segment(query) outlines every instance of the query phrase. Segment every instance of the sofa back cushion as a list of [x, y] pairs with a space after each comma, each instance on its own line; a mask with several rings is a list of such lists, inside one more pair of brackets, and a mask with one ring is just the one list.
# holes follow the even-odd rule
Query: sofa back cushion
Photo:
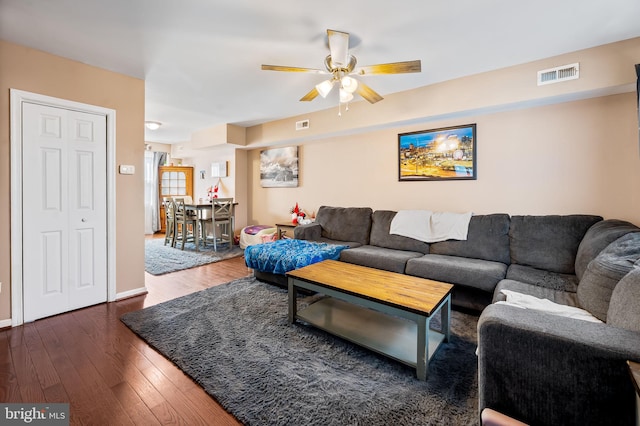
[[346, 208], [340, 207], [321, 206], [318, 211], [315, 222], [320, 224], [322, 228], [322, 237], [333, 240], [344, 241], [352, 241], [360, 243], [364, 245], [368, 244], [372, 221], [372, 209], [367, 207], [350, 207]]
[[638, 332], [640, 332], [640, 262], [637, 262], [634, 268], [628, 274], [624, 276], [616, 286], [612, 294], [607, 316], [607, 323], [615, 327], [623, 328]]
[[575, 263], [578, 247], [588, 229], [603, 218], [599, 216], [585, 215], [545, 215], [543, 216], [512, 216], [509, 229], [511, 263], [519, 264], [559, 273], [575, 274]]
[[396, 215], [396, 211], [378, 210], [372, 214], [372, 225], [369, 244], [372, 245], [385, 248], [409, 251], [418, 252], [425, 254], [429, 253], [429, 244], [425, 242], [419, 241], [408, 237], [389, 234], [391, 222]]
[[586, 233], [579, 246], [576, 258], [575, 267], [575, 274], [580, 281], [589, 263], [605, 248], [611, 243], [629, 232], [639, 232], [640, 228], [628, 222], [615, 219], [609, 219], [595, 223]]
[[450, 240], [431, 244], [430, 249], [430, 254], [436, 254], [447, 255], [501, 262], [505, 264], [510, 264], [509, 239], [510, 216], [506, 214], [491, 214], [489, 215], [480, 215], [472, 216], [470, 220], [468, 229], [467, 240], [462, 241]]
[[581, 307], [587, 310], [602, 321], [607, 321], [607, 314], [614, 289], [621, 279], [631, 271], [640, 257], [640, 232], [626, 234], [610, 244], [594, 259], [590, 262], [579, 283], [577, 291], [578, 301]]

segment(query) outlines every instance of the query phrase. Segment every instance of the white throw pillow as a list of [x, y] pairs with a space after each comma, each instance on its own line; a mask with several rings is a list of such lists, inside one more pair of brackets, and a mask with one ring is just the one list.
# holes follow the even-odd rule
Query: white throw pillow
[[593, 322], [602, 323], [602, 321], [592, 315], [587, 311], [579, 308], [555, 303], [547, 299], [542, 299], [529, 295], [503, 289], [499, 291], [506, 296], [506, 301], [498, 301], [497, 304], [504, 304], [525, 309], [529, 309], [549, 314], [561, 316]]

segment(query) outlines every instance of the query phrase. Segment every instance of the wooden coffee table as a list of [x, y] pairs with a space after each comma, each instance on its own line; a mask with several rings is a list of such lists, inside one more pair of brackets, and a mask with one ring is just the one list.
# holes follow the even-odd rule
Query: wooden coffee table
[[[293, 324], [298, 319], [328, 332], [416, 368], [418, 379], [426, 381], [429, 361], [441, 343], [450, 341], [451, 292], [454, 285], [332, 260], [326, 260], [287, 273], [288, 278], [289, 322]], [[308, 289], [328, 296], [299, 311], [297, 305], [297, 289]], [[430, 329], [430, 320], [438, 311], [441, 315], [441, 330]]]

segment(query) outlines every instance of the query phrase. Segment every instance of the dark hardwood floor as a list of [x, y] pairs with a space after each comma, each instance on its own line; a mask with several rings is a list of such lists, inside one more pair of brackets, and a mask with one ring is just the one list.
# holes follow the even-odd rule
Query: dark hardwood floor
[[103, 304], [40, 320], [18, 327], [0, 330], [0, 401], [16, 403], [62, 402], [70, 404], [71, 424], [104, 425], [162, 425], [173, 424], [196, 425], [239, 425], [238, 421], [223, 409], [195, 383], [180, 370], [131, 332], [118, 318], [123, 314], [252, 274], [241, 257], [161, 276], [155, 276], [145, 273], [148, 294], [112, 303]]

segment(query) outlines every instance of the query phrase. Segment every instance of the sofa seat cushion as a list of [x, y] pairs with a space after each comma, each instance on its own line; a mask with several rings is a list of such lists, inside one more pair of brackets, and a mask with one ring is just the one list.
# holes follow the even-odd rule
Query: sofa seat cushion
[[492, 293], [497, 283], [505, 277], [507, 265], [499, 262], [453, 256], [429, 254], [418, 258], [409, 259], [406, 266], [405, 273], [409, 275], [460, 285], [472, 287]]
[[509, 234], [510, 239], [511, 263], [523, 265], [558, 273], [569, 274], [575, 274], [575, 264], [576, 256], [579, 245], [587, 231], [591, 226], [600, 221], [603, 217], [588, 215], [545, 215], [543, 216], [512, 216]]
[[536, 285], [542, 287], [555, 290], [571, 292], [575, 293], [577, 291], [578, 283], [577, 277], [572, 274], [562, 274], [539, 269], [528, 266], [513, 264], [507, 270], [506, 278], [512, 280]]
[[315, 223], [321, 224], [321, 237], [331, 240], [348, 241], [358, 242], [362, 245], [369, 244], [369, 239], [371, 230], [372, 216], [372, 209], [367, 207], [339, 207], [321, 206], [318, 211]]
[[431, 244], [429, 253], [480, 259], [499, 262], [509, 264], [510, 260], [509, 245], [509, 237], [510, 217], [506, 214], [492, 214], [488, 215], [476, 215], [471, 217], [469, 224], [467, 236], [467, 240], [461, 241], [450, 240]]
[[607, 315], [607, 323], [615, 327], [628, 329], [633, 331], [640, 332], [640, 262], [637, 262], [633, 270], [623, 277], [616, 286], [612, 294]]
[[564, 291], [546, 287], [542, 287], [537, 285], [509, 279], [506, 279], [499, 282], [496, 287], [494, 293], [493, 302], [503, 301], [507, 300], [505, 296], [500, 290], [507, 290], [536, 297], [542, 299], [546, 299], [558, 304], [561, 304], [573, 307], [579, 307], [576, 293]]
[[424, 256], [420, 252], [403, 251], [368, 245], [364, 245], [356, 248], [352, 248], [341, 252], [340, 260], [345, 262], [398, 273], [405, 273], [406, 262], [410, 259]]
[[589, 263], [577, 290], [578, 299], [582, 307], [600, 319], [606, 321], [611, 296], [617, 284], [634, 266], [640, 257], [640, 232], [632, 232], [621, 237], [611, 243], [594, 259]]
[[640, 228], [628, 222], [615, 219], [608, 219], [596, 223], [589, 229], [580, 243], [576, 257], [575, 268], [576, 275], [580, 281], [588, 265], [601, 251], [614, 241], [630, 232], [639, 232]]
[[389, 233], [391, 223], [397, 212], [384, 210], [376, 210], [372, 216], [372, 225], [370, 239], [370, 245], [380, 247], [421, 253], [425, 254], [429, 253], [429, 244], [415, 239], [399, 235], [393, 235]]

